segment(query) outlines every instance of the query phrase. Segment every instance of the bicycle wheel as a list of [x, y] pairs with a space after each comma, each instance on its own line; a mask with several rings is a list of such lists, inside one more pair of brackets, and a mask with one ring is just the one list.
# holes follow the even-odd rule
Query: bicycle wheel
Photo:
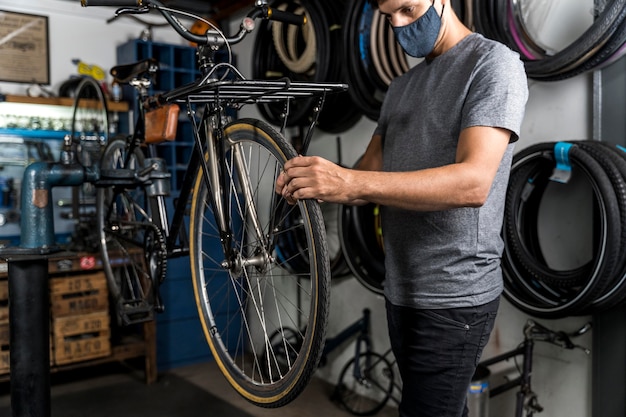
[[[78, 83], [74, 92], [74, 99], [72, 111], [71, 129], [72, 147], [80, 164], [85, 167], [91, 167], [98, 164], [103, 149], [107, 142], [109, 129], [107, 103], [102, 89], [96, 80], [90, 77], [83, 77]], [[95, 209], [96, 191], [92, 182], [86, 182], [79, 186], [72, 187], [72, 217], [77, 223], [73, 244], [80, 250], [97, 250], [97, 237], [93, 235], [95, 220]]]
[[[230, 236], [218, 232], [207, 181], [200, 171], [195, 182], [190, 212], [190, 251], [192, 278], [199, 315], [210, 349], [223, 374], [239, 394], [254, 404], [265, 407], [277, 407], [287, 404], [299, 395], [308, 383], [317, 366], [323, 348], [329, 303], [330, 271], [323, 220], [319, 204], [312, 200], [302, 200], [292, 207], [274, 192], [275, 182], [285, 162], [296, 155], [295, 150], [279, 133], [262, 121], [244, 118], [224, 128], [224, 160], [227, 178], [222, 178], [221, 184], [226, 184], [221, 200], [230, 218], [229, 229]], [[297, 240], [306, 247], [308, 269], [293, 275], [287, 263], [276, 252], [276, 240], [289, 235], [293, 237], [307, 236]], [[271, 365], [282, 361], [281, 353], [271, 348], [290, 344], [286, 327], [297, 329], [301, 345], [289, 350], [286, 367]], [[283, 339], [284, 343], [276, 342], [276, 334]], [[229, 238], [232, 242], [225, 246], [222, 242]], [[299, 247], [298, 256], [304, 252]], [[221, 194], [212, 189], [215, 196]]]
[[[157, 228], [152, 225], [145, 188], [135, 180], [135, 175], [144, 165], [144, 156], [140, 149], [136, 148], [130, 153], [128, 140], [121, 138], [117, 138], [110, 141], [104, 151], [101, 161], [102, 182], [97, 191], [97, 228], [99, 236], [102, 265], [108, 282], [109, 290], [118, 318], [119, 324], [126, 325], [153, 319], [156, 289], [153, 277], [164, 272], [164, 251], [163, 240]], [[150, 270], [149, 266], [162, 269], [158, 274]]]
[[340, 404], [353, 414], [362, 416], [375, 414], [385, 406], [393, 392], [394, 386], [394, 375], [391, 364], [384, 356], [374, 352], [365, 352], [356, 357], [352, 358], [342, 369], [335, 395]]

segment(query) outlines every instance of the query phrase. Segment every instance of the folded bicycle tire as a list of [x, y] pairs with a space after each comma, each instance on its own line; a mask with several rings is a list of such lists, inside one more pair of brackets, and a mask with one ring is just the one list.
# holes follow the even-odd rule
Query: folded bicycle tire
[[[253, 49], [252, 68], [252, 77], [258, 79], [276, 79], [286, 77], [294, 81], [324, 82], [328, 80], [330, 42], [327, 19], [318, 2], [309, 0], [276, 0], [270, 3], [272, 7], [277, 8], [286, 5], [286, 11], [293, 11], [304, 8], [309, 23], [314, 29], [316, 46], [314, 67], [304, 73], [300, 73], [289, 70], [281, 60], [274, 46], [272, 30], [273, 21], [263, 20], [258, 28]], [[278, 126], [284, 125], [290, 127], [308, 125], [311, 121], [311, 117], [319, 101], [317, 97], [294, 100], [287, 105], [283, 102], [265, 103], [258, 103], [257, 107], [262, 116], [271, 123]]]
[[505, 246], [502, 263], [505, 282], [504, 295], [513, 305], [530, 314], [540, 317], [556, 318], [587, 313], [592, 303], [617, 281], [612, 276], [620, 268], [619, 255], [622, 245], [621, 216], [617, 195], [614, 188], [616, 171], [609, 175], [598, 161], [584, 150], [584, 146], [572, 145], [568, 153], [572, 166], [572, 175], [584, 175], [593, 191], [596, 232], [594, 238], [594, 255], [592, 260], [580, 267], [567, 270], [556, 270], [551, 268], [543, 257], [538, 235], [538, 224], [539, 208], [556, 163], [554, 153], [554, 143], [535, 144], [514, 156], [507, 194], [503, 230]]
[[377, 235], [378, 231], [376, 221], [377, 205], [371, 203], [366, 205], [354, 206], [343, 205], [339, 230], [342, 249], [348, 265], [355, 278], [367, 289], [378, 294], [383, 294], [383, 282], [385, 277], [384, 252]]

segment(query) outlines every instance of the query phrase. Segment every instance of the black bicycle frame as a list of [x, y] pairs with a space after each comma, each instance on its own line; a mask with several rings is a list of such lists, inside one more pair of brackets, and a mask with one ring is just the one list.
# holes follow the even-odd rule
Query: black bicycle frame
[[329, 353], [351, 338], [353, 335], [358, 334], [355, 349], [355, 358], [358, 358], [361, 352], [361, 344], [365, 344], [365, 353], [371, 349], [371, 341], [369, 336], [370, 320], [370, 310], [366, 308], [363, 311], [363, 316], [344, 329], [334, 337], [326, 339], [322, 357], [324, 357]]
[[520, 374], [517, 378], [504, 382], [489, 389], [489, 397], [491, 398], [510, 390], [520, 385], [520, 388], [516, 395], [516, 417], [521, 417], [523, 412], [525, 396], [530, 392], [532, 362], [534, 345], [534, 340], [530, 339], [525, 339], [523, 343], [517, 348], [512, 350], [480, 362], [479, 366], [483, 366], [487, 367], [494, 364], [505, 361], [520, 355], [523, 357], [523, 366]]

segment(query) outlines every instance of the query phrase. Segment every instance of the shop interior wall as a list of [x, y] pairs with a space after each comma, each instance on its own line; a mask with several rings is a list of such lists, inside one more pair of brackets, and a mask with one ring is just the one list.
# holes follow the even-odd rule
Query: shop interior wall
[[[559, 82], [540, 82], [529, 80], [529, 97], [520, 140], [516, 150], [541, 142], [564, 140], [592, 139], [593, 84], [591, 75], [587, 74]], [[591, 413], [591, 355], [586, 355], [580, 350], [566, 351], [547, 344], [537, 343], [532, 386], [545, 410], [544, 414], [551, 417], [589, 417]], [[354, 277], [337, 278], [333, 281], [328, 336], [335, 335], [359, 317], [364, 307], [372, 310], [373, 349], [383, 354], [389, 347], [383, 298], [364, 288]], [[365, 150], [375, 126], [373, 121], [364, 117], [353, 128], [340, 134], [326, 134], [318, 130], [314, 136], [310, 148], [309, 154], [319, 155], [351, 167]], [[516, 347], [522, 340], [522, 328], [529, 316], [516, 309], [503, 298], [494, 332], [483, 356], [485, 358]], [[340, 371], [353, 354], [352, 345], [348, 345], [342, 350], [332, 353], [327, 364], [318, 371], [318, 375], [333, 384], [337, 382]], [[235, 48], [239, 64], [245, 76], [251, 76], [251, 56], [254, 40], [251, 36]], [[511, 392], [491, 400], [491, 416], [513, 415], [515, 395]], [[552, 320], [539, 320], [550, 327], [571, 330], [577, 329], [592, 318], [586, 316]], [[571, 249], [582, 253], [563, 251], [559, 256], [584, 257], [589, 248], [584, 246]], [[591, 332], [577, 339], [578, 343], [591, 348]], [[551, 236], [558, 241], [554, 246], [568, 245], [569, 236]], [[243, 108], [241, 114], [247, 116], [259, 116], [254, 107]], [[506, 373], [515, 367], [512, 362], [499, 372]], [[569, 259], [556, 259], [567, 267], [572, 264]], [[231, 30], [235, 30], [240, 22], [236, 18], [231, 23]], [[339, 153], [337, 143], [341, 144]]]
[[[106, 24], [114, 9], [106, 8], [81, 8], [78, 1], [38, 0], [23, 2], [0, 0], [0, 10], [15, 11], [49, 16], [51, 89], [56, 91], [61, 83], [77, 70], [71, 59], [78, 58], [89, 64], [96, 64], [107, 70], [115, 63], [115, 46], [140, 35], [141, 26], [128, 19], [121, 19], [111, 24]], [[518, 150], [537, 142], [592, 138], [592, 80], [590, 75], [584, 75], [558, 82], [543, 82], [529, 81], [530, 95]], [[554, 417], [589, 417], [591, 408], [591, 356], [586, 356], [580, 351], [564, 351], [541, 344], [537, 346], [533, 384], [547, 415]], [[389, 345], [387, 334], [383, 299], [366, 289], [353, 277], [335, 279], [332, 286], [331, 315], [328, 333], [331, 337], [359, 317], [363, 308], [372, 309], [373, 350], [383, 353]], [[364, 117], [358, 124], [348, 131], [332, 135], [316, 132], [309, 152], [351, 166], [363, 152], [375, 127], [374, 122]], [[514, 347], [521, 341], [521, 330], [527, 316], [503, 301], [496, 327], [484, 356], [490, 356]], [[352, 355], [351, 345], [330, 355], [328, 363], [318, 371], [318, 375], [334, 384], [342, 367]], [[242, 71], [248, 77], [251, 73], [250, 58], [254, 40], [252, 36], [235, 48]], [[541, 320], [546, 324], [556, 328], [575, 329], [591, 318], [573, 317], [559, 320]], [[492, 415], [505, 415], [512, 410], [514, 395], [506, 395], [492, 402]], [[154, 40], [179, 44], [183, 42], [168, 29], [155, 28]], [[23, 84], [0, 82], [0, 92], [7, 94], [25, 94], [27, 85]], [[254, 107], [250, 106], [241, 111], [241, 116], [259, 116]], [[578, 341], [582, 344], [592, 346], [589, 334]], [[232, 27], [238, 27], [238, 20], [236, 16], [232, 21]], [[341, 143], [341, 153], [336, 145]]]
[[[132, 39], [139, 38], [143, 26], [128, 17], [119, 18], [109, 24], [105, 21], [114, 15], [115, 8], [107, 7], [94, 7], [84, 8], [80, 6], [80, 0], [32, 0], [26, 1], [0, 0], [0, 10], [48, 16], [49, 36], [50, 85], [45, 87], [57, 93], [61, 83], [77, 73], [77, 67], [72, 61], [77, 58], [90, 65], [98, 65], [107, 72], [116, 62], [116, 46]], [[167, 28], [153, 28], [153, 40], [179, 44], [184, 43], [179, 36]], [[0, 82], [0, 94], [25, 94], [28, 84]], [[110, 82], [110, 77], [106, 80]]]

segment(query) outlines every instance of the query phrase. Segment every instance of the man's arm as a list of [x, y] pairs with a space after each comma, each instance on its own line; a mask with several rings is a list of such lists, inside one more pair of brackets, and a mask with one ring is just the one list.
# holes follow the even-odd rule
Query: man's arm
[[[481, 206], [486, 200], [503, 156], [509, 143], [511, 132], [505, 129], [479, 126], [463, 129], [458, 143], [455, 163], [437, 168], [406, 172], [390, 172], [355, 170], [340, 167], [320, 157], [297, 157], [288, 162], [285, 166], [282, 191], [282, 195], [296, 199], [315, 198], [320, 200], [344, 204], [360, 204], [367, 202], [419, 211], [443, 210], [452, 208]], [[382, 143], [379, 138], [369, 145], [374, 147], [371, 152], [367, 151], [362, 161], [364, 167], [382, 167]], [[368, 152], [370, 156], [379, 154], [380, 158], [369, 159]]]
[[[381, 170], [383, 165], [382, 156], [382, 139], [380, 135], [373, 135], [373, 136], [365, 152], [357, 164], [354, 169], [357, 170], [374, 171]], [[283, 195], [283, 197], [287, 199], [290, 204], [295, 204], [298, 197], [293, 196], [289, 190], [285, 187], [288, 177], [286, 174], [295, 164], [295, 158], [285, 164], [283, 173], [278, 178], [276, 184], [276, 192]], [[330, 172], [335, 169], [339, 171], [348, 169], [342, 168], [332, 162], [316, 158], [318, 163], [323, 163], [328, 165], [327, 170]], [[368, 203], [368, 201], [356, 199], [347, 204], [360, 205]], [[340, 176], [343, 174], [337, 173], [336, 176]], [[298, 157], [301, 162], [303, 157]], [[318, 200], [322, 200], [320, 197]]]

